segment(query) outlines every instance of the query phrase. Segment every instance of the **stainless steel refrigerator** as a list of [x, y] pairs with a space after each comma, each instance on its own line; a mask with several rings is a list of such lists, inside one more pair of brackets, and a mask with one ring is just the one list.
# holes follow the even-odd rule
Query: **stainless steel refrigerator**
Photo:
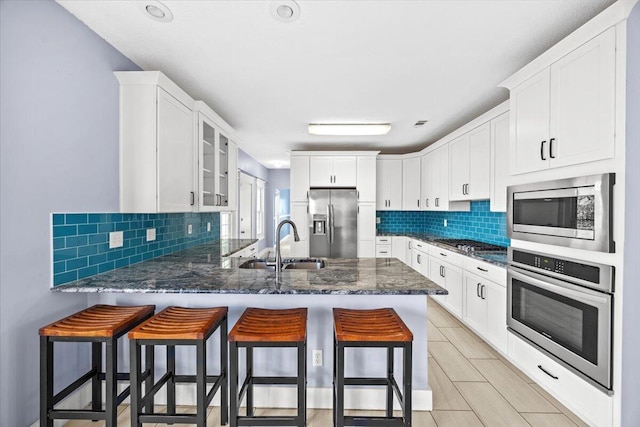
[[310, 257], [341, 258], [357, 258], [357, 194], [355, 189], [312, 189], [309, 194], [310, 232]]

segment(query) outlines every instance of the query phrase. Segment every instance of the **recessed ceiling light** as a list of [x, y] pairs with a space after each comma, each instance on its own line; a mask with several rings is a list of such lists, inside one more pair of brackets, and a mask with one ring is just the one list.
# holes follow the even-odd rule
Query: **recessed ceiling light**
[[360, 124], [308, 124], [308, 130], [310, 134], [319, 135], [350, 136], [361, 136], [384, 135], [388, 133], [391, 128], [391, 125], [387, 123], [386, 124], [382, 123], [372, 124], [358, 123]]
[[152, 0], [148, 0], [144, 1], [139, 1], [138, 3], [141, 9], [148, 17], [157, 21], [164, 22], [169, 22], [173, 20], [173, 15], [169, 8], [163, 4], [158, 1]]
[[300, 13], [300, 7], [295, 1], [291, 0], [277, 0], [271, 2], [270, 7], [271, 15], [277, 20], [283, 22], [293, 22], [299, 17]]

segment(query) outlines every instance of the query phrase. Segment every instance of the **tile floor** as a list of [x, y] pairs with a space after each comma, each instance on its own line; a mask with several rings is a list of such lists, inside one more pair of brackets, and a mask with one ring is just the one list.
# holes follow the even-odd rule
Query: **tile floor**
[[[580, 419], [547, 393], [435, 302], [429, 299], [428, 320], [429, 352], [429, 382], [433, 392], [433, 412], [413, 412], [413, 425], [419, 427], [472, 427], [476, 426], [497, 427], [512, 427], [523, 426], [544, 427], [587, 426]], [[309, 410], [307, 427], [328, 427], [332, 425], [331, 410]], [[130, 426], [129, 407], [123, 404], [119, 410], [118, 426]], [[211, 407], [208, 414], [208, 426], [220, 426], [219, 408]], [[79, 421], [67, 422], [66, 427], [99, 427], [103, 422]], [[180, 411], [191, 412], [193, 407], [179, 407]], [[277, 410], [278, 414], [287, 413], [294, 414], [293, 410]], [[261, 409], [256, 414], [268, 414], [271, 410]], [[173, 427], [183, 427], [175, 423]]]

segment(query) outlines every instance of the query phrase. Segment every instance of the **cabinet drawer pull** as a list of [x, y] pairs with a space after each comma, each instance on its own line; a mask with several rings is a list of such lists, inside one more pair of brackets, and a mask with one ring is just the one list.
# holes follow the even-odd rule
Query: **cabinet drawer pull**
[[484, 272], [488, 272], [488, 269], [480, 268], [482, 267], [477, 267], [478, 270]]
[[556, 376], [552, 374], [545, 369], [540, 365], [538, 365], [538, 368], [544, 372], [546, 374], [552, 378], [557, 380], [560, 379]]
[[544, 141], [542, 141], [540, 147], [540, 155], [542, 161], [547, 160], [544, 156], [544, 145], [546, 144], [546, 140]]
[[553, 143], [555, 139], [556, 138], [551, 138], [549, 141], [549, 157], [553, 159], [556, 157], [553, 154]]
[[443, 253], [440, 253], [441, 256], [446, 257], [447, 255]]
[[383, 254], [387, 254], [389, 252], [385, 251], [379, 251], [379, 253]]
[[192, 207], [195, 203], [195, 194], [194, 192], [190, 192], [190, 204]]

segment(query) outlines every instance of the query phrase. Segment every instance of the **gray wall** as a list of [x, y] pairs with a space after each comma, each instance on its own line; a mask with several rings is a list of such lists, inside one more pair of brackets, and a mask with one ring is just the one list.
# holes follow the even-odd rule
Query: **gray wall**
[[626, 174], [624, 272], [622, 368], [622, 426], [637, 426], [640, 419], [640, 371], [637, 366], [640, 359], [640, 311], [637, 306], [640, 301], [640, 270], [638, 263], [640, 256], [638, 245], [640, 238], [640, 225], [638, 221], [640, 214], [640, 120], [640, 50], [640, 4], [636, 4], [628, 20], [627, 72], [626, 151]]
[[[50, 212], [118, 211], [118, 84], [112, 73], [116, 70], [135, 70], [139, 68], [60, 6], [52, 1], [0, 1], [0, 169], [0, 326], [0, 426], [28, 426], [38, 418], [39, 363], [38, 328], [56, 319], [87, 306], [87, 295], [51, 294], [48, 289], [51, 281]], [[64, 360], [56, 376], [57, 390], [88, 365], [87, 348], [61, 344], [57, 357]]]
[[[275, 213], [274, 200], [275, 189], [290, 189], [290, 169], [269, 169], [269, 178], [266, 191], [267, 195], [266, 208], [267, 215], [266, 236], [267, 246], [271, 246], [275, 244], [275, 234], [274, 217]], [[284, 236], [286, 232], [282, 231], [282, 235]]]
[[[268, 183], [269, 175], [269, 169], [268, 169], [240, 148], [238, 151], [238, 169], [239, 169], [247, 174], [260, 179]], [[261, 251], [268, 246], [266, 237], [267, 229], [265, 229], [265, 239], [258, 241], [258, 251]], [[256, 230], [255, 217], [253, 219], [253, 229]], [[256, 194], [254, 189], [254, 199]], [[267, 209], [266, 202], [265, 203], [265, 209]], [[268, 220], [267, 225], [268, 227]]]

